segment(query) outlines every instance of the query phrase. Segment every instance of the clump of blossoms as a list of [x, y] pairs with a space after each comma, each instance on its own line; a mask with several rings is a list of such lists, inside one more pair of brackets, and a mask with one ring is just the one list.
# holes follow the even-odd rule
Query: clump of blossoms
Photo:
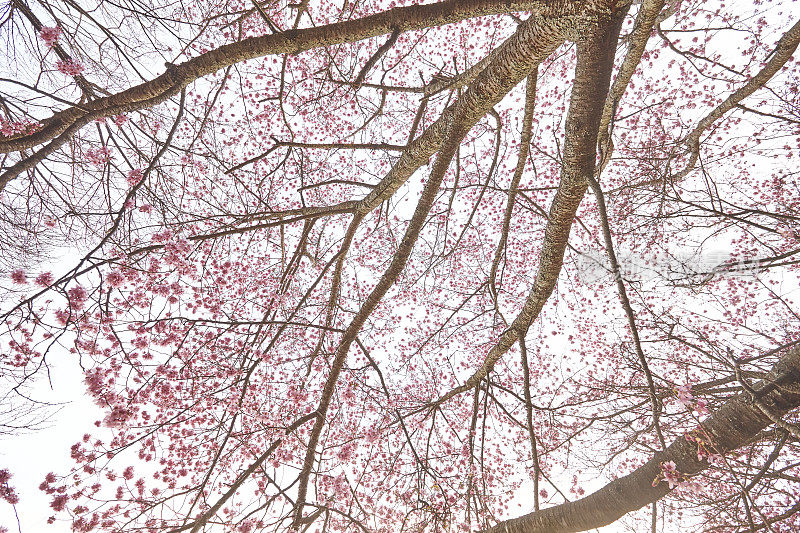
[[691, 385], [687, 384], [685, 385], [680, 385], [675, 387], [675, 393], [678, 401], [688, 409], [695, 412], [700, 416], [707, 415], [709, 412], [706, 400], [700, 399], [695, 400], [691, 390]]
[[57, 42], [63, 32], [60, 27], [56, 26], [57, 27], [45, 27], [41, 28], [39, 32], [39, 36], [44, 42], [47, 47], [53, 47]]
[[132, 170], [127, 174], [126, 179], [129, 185], [133, 186], [141, 182], [143, 178], [143, 174], [142, 170], [137, 168]]
[[8, 121], [0, 117], [0, 136], [7, 137], [14, 137], [33, 133], [40, 128], [40, 124], [28, 120], [18, 121]]
[[84, 308], [86, 300], [88, 299], [88, 294], [84, 287], [78, 285], [68, 290], [68, 296], [70, 307], [74, 310], [78, 311]]
[[22, 285], [27, 283], [27, 276], [23, 269], [18, 269], [11, 272], [11, 277], [12, 281], [16, 284]]
[[7, 469], [2, 469], [0, 472], [0, 500], [4, 500], [13, 505], [19, 502], [19, 498], [14, 488], [10, 486], [9, 482], [12, 475]]
[[104, 147], [99, 148], [91, 148], [86, 151], [85, 156], [87, 161], [95, 166], [99, 167], [103, 167], [111, 158], [111, 154], [108, 148]]
[[73, 76], [80, 75], [84, 70], [84, 66], [80, 63], [73, 60], [57, 60], [56, 63], [56, 67], [58, 71], [64, 74], [69, 76]]
[[659, 464], [661, 470], [652, 483], [654, 487], [663, 481], [667, 482], [670, 490], [677, 488], [679, 491], [697, 494], [703, 489], [702, 484], [697, 481], [690, 480], [688, 476], [680, 473], [674, 461], [666, 461]]
[[54, 280], [53, 274], [49, 272], [45, 272], [40, 274], [36, 277], [35, 282], [39, 285], [43, 287], [47, 287], [53, 284]]

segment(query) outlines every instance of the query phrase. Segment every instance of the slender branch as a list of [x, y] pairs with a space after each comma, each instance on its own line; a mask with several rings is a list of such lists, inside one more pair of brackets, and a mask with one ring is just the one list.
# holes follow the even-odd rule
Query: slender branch
[[500, 240], [496, 248], [489, 276], [489, 287], [494, 296], [496, 307], [498, 298], [496, 284], [497, 271], [503, 255], [508, 238], [512, 216], [520, 182], [528, 156], [532, 134], [532, 126], [536, 94], [536, 85], [539, 71], [535, 68], [527, 78], [526, 89], [526, 95], [519, 151], [515, 170], [509, 190], [507, 204], [504, 216]]
[[589, 176], [588, 181], [596, 197], [599, 215], [607, 253], [617, 287], [620, 300], [627, 317], [630, 331], [641, 367], [646, 379], [651, 402], [653, 417], [652, 424], [662, 448], [667, 447], [661, 431], [659, 421], [661, 409], [661, 404], [657, 396], [654, 381], [645, 355], [643, 351], [633, 310], [626, 290], [619, 263], [615, 252], [609, 223], [604, 194], [599, 184], [593, 176]]
[[[168, 65], [167, 71], [156, 78], [113, 95], [84, 104], [92, 111], [92, 119], [118, 113], [122, 107], [127, 111], [149, 107], [152, 100], [157, 97], [168, 98], [193, 81], [234, 63], [267, 55], [290, 54], [321, 47], [363, 40], [396, 31], [404, 32], [444, 25], [465, 19], [518, 10], [528, 10], [543, 16], [567, 16], [574, 15], [586, 9], [586, 2], [575, 0], [545, 1], [448, 0], [438, 3], [394, 8], [378, 14], [316, 27], [290, 30], [274, 34], [250, 38], [216, 48], [178, 65]], [[87, 113], [84, 109], [72, 107], [58, 113], [42, 122], [42, 128], [35, 133], [0, 140], [0, 153], [24, 150], [53, 139], [68, 129]]]

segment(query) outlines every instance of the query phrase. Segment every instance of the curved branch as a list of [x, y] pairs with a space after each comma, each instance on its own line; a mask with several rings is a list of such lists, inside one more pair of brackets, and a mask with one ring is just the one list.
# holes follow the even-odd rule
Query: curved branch
[[25, 150], [55, 138], [86, 116], [88, 109], [93, 119], [117, 113], [122, 106], [128, 111], [150, 107], [149, 101], [157, 97], [168, 98], [193, 81], [235, 63], [267, 55], [296, 53], [315, 48], [350, 42], [354, 42], [396, 31], [404, 32], [443, 25], [470, 18], [513, 11], [528, 10], [544, 15], [550, 14], [563, 15], [574, 14], [588, 3], [575, 0], [548, 1], [448, 0], [438, 3], [394, 8], [384, 12], [356, 19], [310, 28], [290, 30], [275, 34], [251, 38], [221, 46], [178, 65], [167, 64], [167, 71], [154, 79], [115, 94], [84, 104], [82, 108], [74, 107], [62, 111], [43, 121], [41, 129], [32, 134], [0, 140], [0, 153]]

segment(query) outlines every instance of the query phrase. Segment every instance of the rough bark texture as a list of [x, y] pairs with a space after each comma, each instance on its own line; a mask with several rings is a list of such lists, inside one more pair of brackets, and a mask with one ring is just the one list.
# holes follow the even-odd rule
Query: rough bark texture
[[530, 69], [547, 57], [573, 33], [578, 24], [576, 17], [565, 16], [549, 18], [533, 17], [521, 25], [517, 32], [497, 49], [490, 64], [476, 77], [459, 100], [445, 111], [425, 132], [412, 142], [380, 183], [362, 201], [358, 211], [362, 213], [368, 213], [388, 198], [419, 168], [426, 163], [442, 146], [449, 123], [454, 120], [470, 128], [523, 79]]
[[[662, 453], [657, 454], [641, 467], [628, 475], [613, 481], [598, 491], [582, 499], [539, 511], [501, 523], [488, 531], [496, 533], [564, 533], [577, 532], [600, 527], [611, 523], [628, 513], [660, 499], [670, 492], [668, 484], [663, 481], [652, 486], [661, 471], [661, 462], [674, 461], [682, 475], [693, 475], [707, 468], [709, 463], [697, 460], [697, 444], [684, 438], [678, 438]], [[773, 422], [751, 399], [745, 392], [729, 400], [719, 410], [702, 422], [702, 431], [709, 436], [715, 453], [723, 454], [746, 444]], [[754, 387], [761, 403], [767, 406], [771, 414], [780, 417], [800, 405], [800, 350], [795, 348], [777, 362], [767, 378]]]
[[[552, 37], [574, 37], [579, 21], [592, 19], [600, 12], [608, 11], [607, 2], [596, 0], [564, 0], [549, 2], [501, 2], [484, 0], [454, 1], [398, 8], [360, 19], [312, 28], [288, 31], [222, 46], [179, 65], [170, 66], [161, 76], [119, 93], [65, 110], [42, 122], [42, 128], [33, 134], [0, 140], [0, 153], [25, 150], [43, 143], [48, 143], [31, 155], [21, 159], [0, 176], [0, 191], [14, 178], [41, 162], [64, 144], [83, 126], [99, 118], [153, 106], [166, 100], [193, 81], [235, 63], [271, 54], [293, 53], [344, 42], [352, 42], [392, 32], [402, 32], [451, 23], [466, 18], [524, 9], [532, 10], [534, 14], [492, 57], [491, 64], [513, 61], [498, 68], [515, 70], [514, 55], [520, 56], [519, 43], [523, 42], [533, 46], [538, 54], [551, 45]], [[415, 140], [393, 170], [397, 177], [390, 176], [365, 199], [360, 212], [367, 213], [393, 193], [400, 184], [435, 153], [442, 141], [442, 124], [450, 118], [446, 115], [430, 128], [430, 133]], [[491, 83], [487, 88], [485, 81], [472, 91], [480, 96], [486, 93], [487, 101], [478, 100], [475, 120], [486, 113], [497, 100], [493, 95]], [[488, 66], [482, 72], [492, 71]], [[447, 111], [455, 111], [455, 105]]]
[[639, 65], [654, 26], [665, 3], [664, 0], [644, 0], [639, 9], [634, 28], [628, 36], [628, 51], [610, 89], [604, 105], [599, 131], [598, 147], [601, 152], [600, 171], [608, 161], [613, 150], [611, 138], [611, 127], [617, 105], [624, 94], [635, 72]]

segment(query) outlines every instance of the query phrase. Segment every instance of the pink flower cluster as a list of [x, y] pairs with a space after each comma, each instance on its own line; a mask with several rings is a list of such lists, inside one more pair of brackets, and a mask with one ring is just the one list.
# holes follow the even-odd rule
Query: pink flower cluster
[[86, 151], [85, 156], [87, 161], [97, 167], [103, 167], [111, 158], [110, 150], [106, 147], [102, 147], [100, 148], [91, 148]]
[[137, 184], [142, 181], [143, 177], [143, 173], [141, 169], [133, 169], [127, 174], [126, 179], [129, 185], [133, 186]]
[[691, 391], [691, 385], [688, 384], [684, 385], [679, 385], [675, 387], [675, 391], [678, 401], [687, 408], [695, 412], [700, 416], [707, 415], [709, 412], [706, 400], [702, 399], [695, 400], [695, 399]]
[[35, 282], [39, 285], [43, 287], [49, 287], [54, 282], [54, 278], [51, 272], [44, 272], [36, 277]]
[[656, 486], [662, 481], [666, 481], [671, 489], [677, 488], [681, 492], [696, 494], [700, 493], [703, 489], [703, 485], [698, 481], [694, 481], [689, 479], [678, 471], [677, 466], [674, 461], [660, 462], [660, 472], [651, 485]]
[[22, 285], [27, 283], [27, 277], [25, 272], [21, 269], [16, 269], [11, 274], [11, 278], [14, 283]]
[[40, 128], [40, 124], [26, 120], [22, 121], [12, 122], [0, 118], [0, 134], [4, 137], [15, 137], [21, 135], [25, 135], [33, 133]]
[[19, 502], [19, 498], [14, 489], [14, 488], [9, 485], [11, 474], [7, 469], [2, 469], [0, 472], [0, 500], [4, 500], [13, 505]]
[[110, 413], [107, 414], [103, 421], [103, 425], [111, 428], [123, 426], [133, 414], [130, 409], [123, 406], [114, 406]]
[[115, 270], [110, 272], [106, 276], [106, 280], [108, 284], [112, 287], [118, 287], [124, 283], [124, 277], [121, 272]]
[[88, 297], [87, 291], [82, 286], [78, 285], [69, 290], [68, 293], [69, 302], [72, 309], [77, 311], [83, 308]]
[[691, 391], [691, 385], [679, 385], [675, 387], [675, 392], [678, 399], [682, 404], [687, 405], [691, 405], [693, 398]]
[[39, 36], [44, 42], [47, 47], [53, 47], [63, 33], [61, 27], [55, 26], [57, 27], [43, 27], [39, 32]]
[[80, 63], [73, 60], [57, 60], [56, 63], [56, 67], [58, 71], [64, 74], [70, 76], [74, 76], [79, 75], [84, 71], [84, 66]]
[[672, 489], [680, 483], [680, 474], [674, 461], [669, 461], [660, 463], [661, 469], [661, 475], [665, 481], [669, 484], [669, 488]]

